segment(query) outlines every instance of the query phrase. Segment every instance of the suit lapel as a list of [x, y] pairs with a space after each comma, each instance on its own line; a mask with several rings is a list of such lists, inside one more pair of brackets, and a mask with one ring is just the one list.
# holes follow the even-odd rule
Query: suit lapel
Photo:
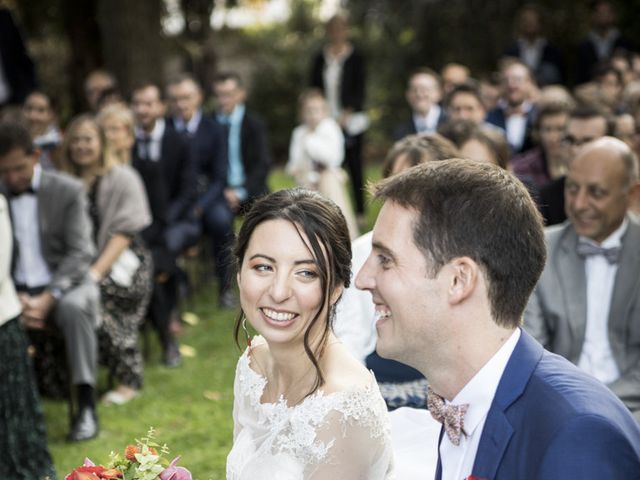
[[50, 215], [47, 207], [55, 201], [51, 196], [50, 185], [51, 187], [51, 179], [48, 172], [43, 169], [41, 171], [40, 184], [37, 191], [37, 212], [41, 246], [47, 245], [43, 240], [44, 234], [48, 229], [47, 223], [51, 215]]
[[[561, 287], [567, 318], [573, 337], [572, 345], [580, 350], [584, 342], [586, 326], [587, 312], [586, 283], [586, 277], [584, 260], [576, 253], [578, 237], [573, 228], [568, 225], [560, 241], [560, 247], [557, 252], [554, 260], [558, 266], [558, 277]], [[573, 351], [570, 360], [577, 363], [579, 350]]]
[[531, 336], [521, 329], [521, 335], [504, 371], [485, 422], [474, 463], [472, 471], [473, 475], [482, 478], [494, 478], [499, 467], [514, 431], [514, 427], [510, 420], [514, 415], [507, 416], [508, 409], [523, 393], [535, 368], [541, 357], [543, 352], [542, 346], [535, 341]]
[[639, 290], [640, 276], [640, 251], [638, 247], [640, 243], [640, 226], [630, 219], [627, 231], [624, 235], [618, 270], [616, 275], [614, 287], [611, 300], [608, 322], [609, 331], [620, 329], [625, 329], [624, 323], [627, 316], [626, 308], [628, 308], [630, 300], [635, 299], [635, 292]]

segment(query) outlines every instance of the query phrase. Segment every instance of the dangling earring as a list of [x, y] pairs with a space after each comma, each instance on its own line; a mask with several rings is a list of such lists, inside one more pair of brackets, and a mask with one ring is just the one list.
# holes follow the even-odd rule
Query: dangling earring
[[246, 335], [247, 342], [247, 346], [250, 352], [251, 348], [251, 342], [252, 340], [250, 335], [247, 329], [246, 324], [246, 316], [243, 315], [242, 324], [242, 328], [244, 331]]

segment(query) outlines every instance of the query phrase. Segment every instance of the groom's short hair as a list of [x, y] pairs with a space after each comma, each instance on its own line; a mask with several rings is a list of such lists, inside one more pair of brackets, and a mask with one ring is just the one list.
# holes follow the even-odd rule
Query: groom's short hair
[[417, 220], [413, 228], [413, 241], [426, 258], [430, 276], [434, 277], [446, 263], [457, 257], [468, 256], [479, 264], [488, 282], [488, 297], [493, 318], [498, 324], [511, 327], [519, 325], [523, 311], [545, 265], [546, 253], [542, 218], [526, 187], [510, 173], [494, 165], [468, 160], [453, 159], [419, 165], [381, 182], [373, 188], [376, 198], [395, 202], [418, 213]]

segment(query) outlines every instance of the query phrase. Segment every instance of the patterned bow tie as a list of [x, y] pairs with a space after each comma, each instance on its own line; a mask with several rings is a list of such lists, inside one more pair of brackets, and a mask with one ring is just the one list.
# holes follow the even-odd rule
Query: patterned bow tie
[[621, 249], [620, 247], [616, 247], [606, 248], [600, 247], [589, 242], [579, 241], [577, 248], [577, 252], [579, 256], [585, 257], [597, 255], [601, 255], [605, 257], [609, 264], [614, 264], [618, 263]]
[[446, 404], [444, 398], [435, 393], [429, 386], [428, 388], [427, 406], [433, 418], [438, 422], [442, 423], [449, 438], [452, 443], [457, 446], [460, 444], [461, 434], [467, 435], [464, 429], [464, 417], [468, 409], [469, 404], [456, 405]]

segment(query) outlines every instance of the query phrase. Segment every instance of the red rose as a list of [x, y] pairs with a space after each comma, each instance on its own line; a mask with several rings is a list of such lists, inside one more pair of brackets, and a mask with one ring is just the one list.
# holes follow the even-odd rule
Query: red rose
[[101, 466], [82, 466], [77, 468], [64, 478], [66, 480], [99, 480], [104, 477], [100, 476], [105, 470], [105, 468]]

